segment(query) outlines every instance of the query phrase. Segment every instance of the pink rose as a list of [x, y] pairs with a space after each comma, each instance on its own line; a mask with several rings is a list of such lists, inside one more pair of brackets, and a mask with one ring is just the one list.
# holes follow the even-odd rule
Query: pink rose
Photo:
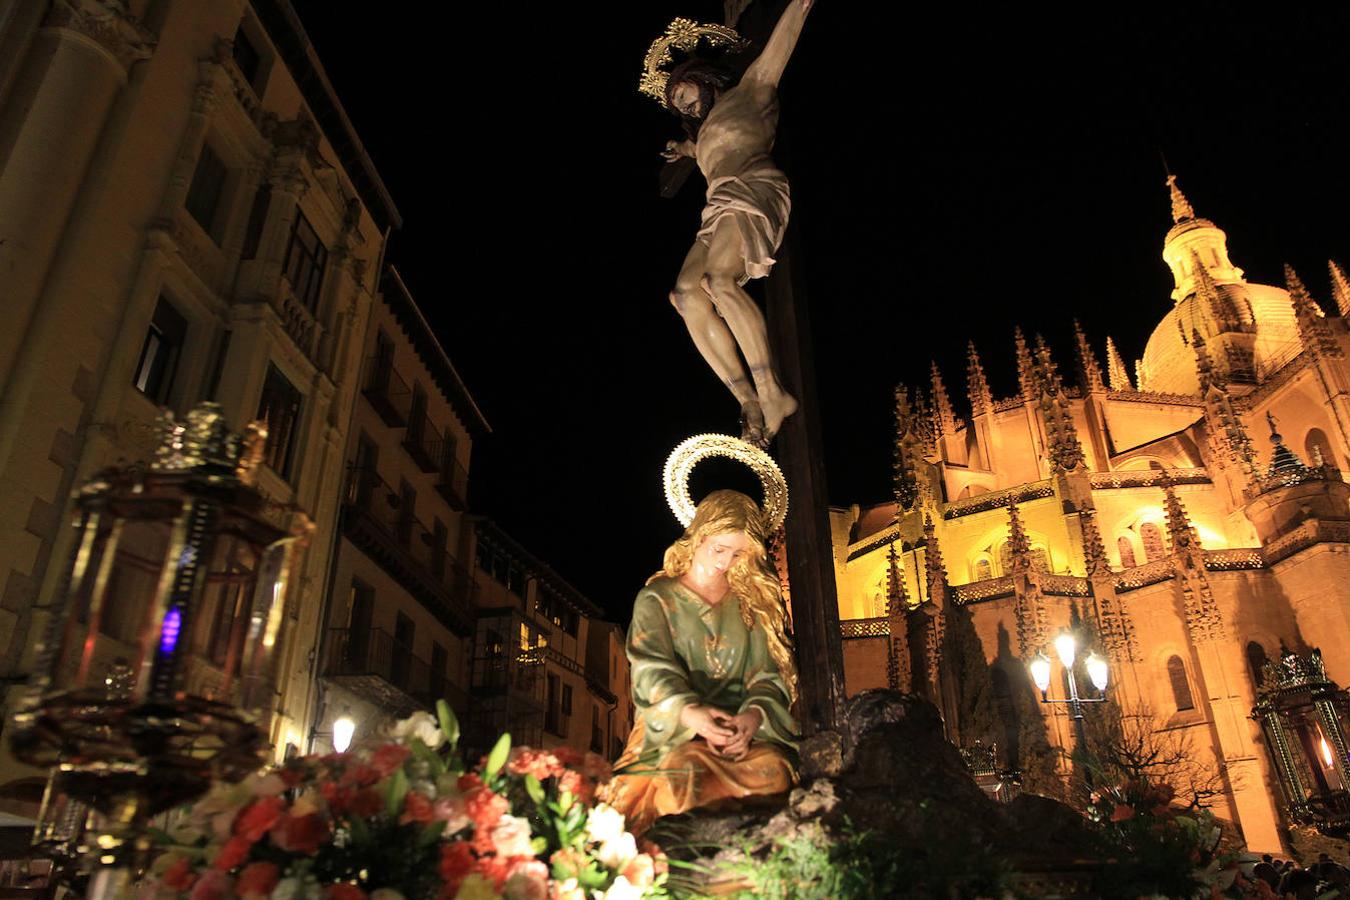
[[548, 885], [549, 869], [543, 862], [533, 858], [519, 860], [512, 865], [503, 889], [503, 896], [509, 900], [548, 900], [549, 890]]
[[525, 818], [503, 815], [491, 832], [491, 840], [495, 853], [502, 858], [521, 856], [533, 858], [534, 854], [531, 845], [531, 832], [529, 822]]

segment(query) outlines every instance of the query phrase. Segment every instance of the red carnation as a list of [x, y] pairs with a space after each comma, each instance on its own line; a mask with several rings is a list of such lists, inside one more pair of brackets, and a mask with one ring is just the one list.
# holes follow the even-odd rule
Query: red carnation
[[483, 786], [483, 782], [479, 775], [471, 771], [460, 776], [457, 780], [457, 789], [462, 793], [466, 793], [475, 788]]
[[[381, 772], [371, 765], [363, 763], [356, 763], [346, 768], [338, 781], [343, 785], [366, 786], [373, 784], [381, 778], [390, 773], [401, 764], [401, 759], [387, 772]], [[396, 747], [398, 745], [384, 745]]]
[[435, 820], [433, 804], [423, 795], [411, 790], [405, 797], [404, 810], [399, 820], [400, 824], [406, 824], [410, 822], [425, 824]]
[[196, 875], [192, 868], [191, 863], [187, 857], [178, 857], [163, 873], [160, 880], [164, 886], [179, 893], [183, 893], [188, 891], [196, 879]]
[[242, 810], [235, 820], [233, 830], [234, 835], [245, 837], [251, 842], [258, 841], [275, 825], [286, 805], [285, 800], [278, 796], [260, 798]]
[[242, 864], [248, 857], [254, 842], [242, 836], [234, 836], [227, 841], [213, 862], [213, 867], [220, 871], [226, 872]]
[[472, 821], [477, 832], [490, 831], [509, 810], [509, 803], [505, 798], [485, 787], [478, 787], [469, 791], [465, 796], [465, 812]]
[[380, 746], [372, 756], [370, 766], [382, 777], [387, 777], [399, 768], [411, 753], [410, 748], [404, 745], [391, 743]]
[[292, 852], [314, 854], [329, 835], [328, 824], [316, 813], [300, 816], [284, 815], [270, 833], [272, 841], [280, 849]]
[[452, 893], [458, 890], [459, 885], [472, 870], [475, 864], [475, 860], [468, 843], [464, 841], [457, 841], [452, 843], [442, 844], [438, 870], [441, 877], [452, 889]]
[[1115, 807], [1111, 817], [1111, 822], [1118, 822], [1127, 820], [1133, 818], [1135, 814], [1135, 809], [1131, 806], [1127, 804], [1122, 804]]
[[518, 747], [513, 749], [506, 765], [507, 771], [517, 775], [531, 775], [541, 781], [559, 774], [563, 767], [554, 754], [546, 751], [523, 747]]
[[355, 795], [348, 804], [349, 811], [354, 815], [367, 818], [377, 816], [384, 808], [385, 802], [377, 791], [370, 789], [364, 789]]
[[515, 858], [505, 858], [492, 855], [479, 858], [475, 870], [478, 873], [491, 880], [496, 890], [500, 892], [509, 875], [511, 869], [515, 862]]
[[595, 784], [581, 773], [569, 768], [560, 775], [557, 782], [559, 791], [568, 791], [583, 804], [589, 806], [594, 798], [595, 790]]
[[280, 880], [280, 868], [277, 864], [268, 862], [255, 862], [244, 868], [236, 881], [235, 888], [236, 892], [243, 897], [267, 898]]

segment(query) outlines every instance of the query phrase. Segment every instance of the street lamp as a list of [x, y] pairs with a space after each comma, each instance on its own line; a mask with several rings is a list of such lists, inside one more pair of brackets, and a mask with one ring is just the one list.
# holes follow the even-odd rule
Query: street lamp
[[355, 724], [352, 718], [344, 715], [336, 720], [333, 724], [332, 734], [333, 738], [333, 748], [338, 753], [345, 753], [351, 744], [355, 729]]
[[[1103, 697], [1080, 697], [1073, 669], [1078, 647], [1073, 632], [1063, 631], [1054, 640], [1055, 650], [1067, 674], [1068, 699], [1053, 699], [1048, 696], [1051, 679], [1051, 661], [1042, 651], [1028, 664], [1033, 680], [1041, 694], [1042, 703], [1068, 703], [1071, 717], [1074, 721], [1076, 738], [1079, 748], [1086, 750], [1087, 745], [1082, 704], [1106, 701], [1104, 694], [1108, 683], [1109, 669], [1106, 659], [1091, 651], [1083, 662], [1093, 685]], [[1091, 786], [1091, 774], [1085, 769], [1085, 781]]]

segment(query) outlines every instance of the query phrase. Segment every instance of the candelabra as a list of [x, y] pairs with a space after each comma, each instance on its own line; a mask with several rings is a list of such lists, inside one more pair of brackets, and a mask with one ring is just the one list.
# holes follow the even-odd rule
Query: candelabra
[[[269, 500], [254, 484], [267, 432], [256, 422], [242, 436], [229, 432], [218, 405], [201, 403], [179, 423], [166, 413], [155, 459], [148, 465], [116, 466], [98, 474], [75, 496], [74, 553], [35, 656], [34, 671], [16, 706], [10, 733], [14, 756], [52, 772], [47, 796], [54, 812], [40, 824], [37, 839], [64, 840], [90, 876], [90, 897], [114, 897], [148, 861], [151, 845], [147, 832], [148, 818], [200, 795], [214, 779], [236, 780], [259, 768], [267, 757], [269, 720], [287, 591], [311, 526], [302, 514]], [[87, 832], [68, 802], [83, 804], [93, 811]]]

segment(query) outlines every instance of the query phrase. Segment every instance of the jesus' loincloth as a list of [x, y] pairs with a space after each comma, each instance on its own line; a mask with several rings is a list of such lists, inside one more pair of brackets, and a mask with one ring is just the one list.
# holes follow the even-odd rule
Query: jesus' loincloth
[[781, 170], [766, 162], [749, 168], [737, 175], [714, 178], [709, 182], [706, 202], [697, 239], [709, 245], [714, 231], [725, 218], [732, 218], [740, 235], [745, 272], [740, 281], [767, 276], [775, 261], [773, 255], [781, 244], [790, 212], [790, 198], [787, 178]]

